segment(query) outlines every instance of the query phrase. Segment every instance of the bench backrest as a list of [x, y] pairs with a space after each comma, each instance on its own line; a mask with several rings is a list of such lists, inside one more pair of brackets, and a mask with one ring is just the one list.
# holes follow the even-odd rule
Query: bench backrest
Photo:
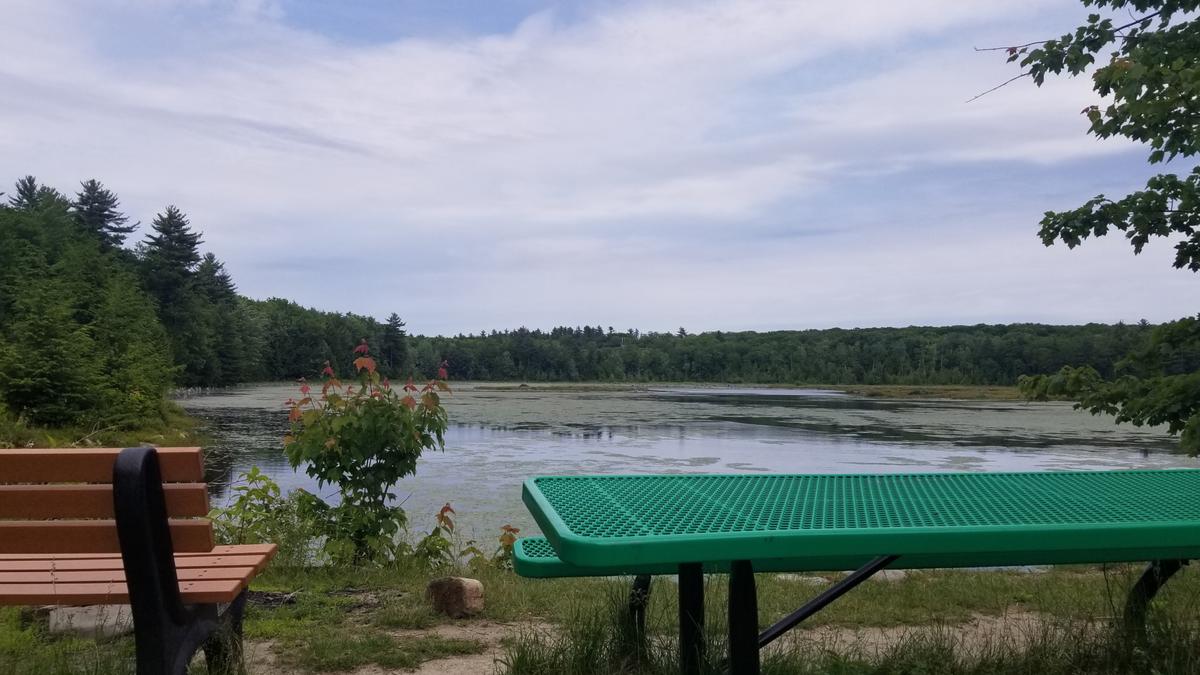
[[[120, 448], [96, 448], [92, 449], [0, 449], [0, 554], [121, 553], [114, 514], [113, 470]], [[212, 550], [214, 541], [211, 523], [205, 517], [209, 510], [207, 487], [204, 483], [201, 450], [197, 448], [159, 448], [157, 452], [170, 524], [171, 543], [175, 552], [204, 552]]]

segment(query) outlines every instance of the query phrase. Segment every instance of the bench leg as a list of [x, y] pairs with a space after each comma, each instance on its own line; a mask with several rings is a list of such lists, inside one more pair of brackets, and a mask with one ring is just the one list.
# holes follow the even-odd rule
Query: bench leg
[[245, 673], [242, 652], [243, 618], [247, 595], [244, 589], [227, 609], [222, 618], [220, 628], [213, 633], [203, 647], [209, 675], [241, 675]]
[[703, 566], [699, 563], [680, 564], [678, 578], [680, 639], [680, 654], [681, 674], [686, 675], [698, 675], [705, 660], [706, 649], [704, 635], [704, 585]]
[[760, 658], [758, 640], [758, 619], [756, 587], [752, 563], [748, 561], [734, 561], [731, 567], [728, 598], [729, 672], [733, 675], [758, 675], [760, 671]]
[[1159, 560], [1150, 563], [1129, 593], [1126, 602], [1124, 613], [1124, 627], [1130, 636], [1140, 641], [1144, 641], [1146, 636], [1146, 615], [1149, 604], [1164, 584], [1189, 561], [1186, 560]]

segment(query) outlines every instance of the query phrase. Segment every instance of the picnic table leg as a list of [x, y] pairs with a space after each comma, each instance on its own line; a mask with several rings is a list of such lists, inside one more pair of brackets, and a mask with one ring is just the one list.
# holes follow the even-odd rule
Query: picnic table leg
[[728, 598], [729, 603], [728, 622], [730, 671], [731, 675], [757, 675], [760, 671], [760, 657], [758, 641], [758, 617], [756, 588], [752, 563], [748, 560], [732, 562]]
[[680, 654], [681, 674], [686, 675], [698, 675], [705, 660], [704, 619], [704, 587], [703, 566], [699, 563], [684, 563], [679, 566], [678, 580], [680, 639]]
[[1189, 561], [1185, 560], [1158, 560], [1150, 563], [1129, 593], [1127, 597], [1124, 613], [1124, 624], [1126, 632], [1133, 638], [1140, 641], [1146, 640], [1145, 627], [1146, 614], [1149, 604], [1163, 585]]
[[630, 593], [628, 603], [628, 623], [626, 627], [630, 634], [630, 638], [638, 652], [639, 661], [647, 654], [646, 636], [646, 612], [648, 605], [651, 588], [652, 575], [644, 574], [635, 576]]

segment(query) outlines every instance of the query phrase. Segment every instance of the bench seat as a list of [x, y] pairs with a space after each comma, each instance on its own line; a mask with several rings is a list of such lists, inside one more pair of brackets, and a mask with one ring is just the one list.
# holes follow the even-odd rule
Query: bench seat
[[[119, 554], [96, 555], [76, 554], [40, 556], [38, 555], [0, 555], [0, 604], [51, 604], [60, 605], [125, 604], [129, 602], [123, 562]], [[266, 545], [222, 546], [214, 548], [210, 554], [175, 554], [175, 560], [181, 599], [186, 604], [224, 604], [232, 602], [275, 555], [276, 545]]]

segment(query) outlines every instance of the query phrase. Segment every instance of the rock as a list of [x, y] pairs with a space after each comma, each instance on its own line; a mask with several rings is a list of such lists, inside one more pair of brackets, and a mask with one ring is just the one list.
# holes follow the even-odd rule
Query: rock
[[97, 605], [81, 607], [54, 607], [48, 611], [48, 631], [53, 634], [71, 635], [88, 638], [110, 638], [130, 633], [134, 629], [131, 611], [129, 605]]
[[444, 577], [430, 582], [425, 593], [435, 611], [453, 618], [464, 618], [479, 614], [484, 609], [484, 593], [482, 584], [479, 580], [459, 577]]
[[884, 569], [869, 578], [873, 581], [888, 582], [896, 582], [903, 581], [907, 575], [907, 570], [900, 569], [894, 570]]

